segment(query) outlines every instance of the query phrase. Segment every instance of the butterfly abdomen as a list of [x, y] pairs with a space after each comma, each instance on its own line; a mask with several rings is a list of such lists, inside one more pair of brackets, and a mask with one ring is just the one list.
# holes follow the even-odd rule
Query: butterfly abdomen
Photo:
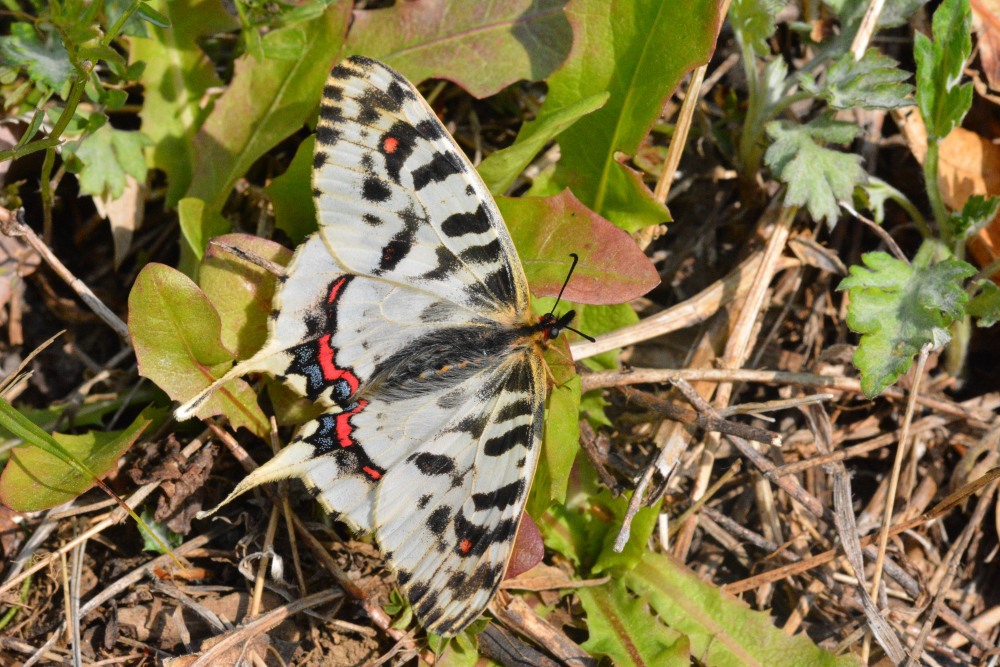
[[420, 394], [445, 391], [464, 382], [484, 370], [493, 368], [510, 354], [511, 347], [517, 344], [521, 337], [518, 329], [491, 324], [490, 326], [470, 326], [450, 327], [432, 331], [411, 341], [410, 345], [397, 351], [379, 362], [359, 393], [377, 392], [390, 399], [406, 399]]

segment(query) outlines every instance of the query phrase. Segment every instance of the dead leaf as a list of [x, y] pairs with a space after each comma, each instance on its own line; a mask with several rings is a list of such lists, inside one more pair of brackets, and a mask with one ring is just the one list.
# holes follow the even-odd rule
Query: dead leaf
[[143, 221], [146, 187], [131, 176], [126, 176], [126, 184], [122, 195], [116, 199], [112, 200], [94, 196], [94, 204], [99, 214], [110, 221], [115, 251], [114, 256], [114, 264], [117, 269], [129, 251], [134, 234], [141, 226]]
[[973, 27], [977, 34], [982, 68], [990, 87], [994, 90], [1000, 90], [1000, 0], [969, 0], [972, 11]]

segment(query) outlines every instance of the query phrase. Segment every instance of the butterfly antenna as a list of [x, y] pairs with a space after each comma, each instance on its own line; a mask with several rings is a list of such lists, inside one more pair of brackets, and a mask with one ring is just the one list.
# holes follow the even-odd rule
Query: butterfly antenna
[[[566, 278], [558, 294], [557, 299], [549, 314], [553, 315], [561, 300], [563, 294], [571, 278], [579, 259], [577, 253], [570, 253], [569, 257], [572, 257], [573, 261]], [[574, 332], [592, 343], [597, 341], [592, 337], [564, 324], [560, 323], [561, 327]]]
[[561, 300], [564, 291], [567, 286], [570, 279], [579, 260], [578, 254], [571, 252], [569, 256], [573, 258], [572, 266], [569, 270], [563, 285], [558, 293], [557, 300], [550, 311], [550, 314], [554, 314], [554, 312]]

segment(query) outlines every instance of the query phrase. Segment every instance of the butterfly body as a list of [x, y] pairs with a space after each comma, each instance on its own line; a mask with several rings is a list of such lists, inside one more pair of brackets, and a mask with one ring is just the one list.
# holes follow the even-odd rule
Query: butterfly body
[[180, 418], [192, 416], [210, 391], [231, 378], [251, 372], [268, 372], [326, 411], [302, 427], [289, 445], [239, 484], [230, 498], [258, 484], [291, 476], [301, 479], [324, 507], [356, 530], [372, 533], [418, 617], [428, 630], [450, 637], [481, 614], [502, 581], [539, 454], [547, 383], [542, 351], [573, 318], [573, 314], [532, 316], [527, 283], [509, 235], [489, 191], [422, 98], [402, 76], [376, 61], [353, 56], [334, 68], [324, 90], [314, 158], [313, 189], [321, 229], [299, 247], [278, 286], [265, 347], [176, 411]]

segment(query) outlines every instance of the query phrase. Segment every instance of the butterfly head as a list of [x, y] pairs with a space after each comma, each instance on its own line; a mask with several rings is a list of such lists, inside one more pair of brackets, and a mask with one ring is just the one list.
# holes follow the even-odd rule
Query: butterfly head
[[540, 317], [536, 329], [542, 333], [543, 342], [555, 339], [564, 328], [576, 333], [591, 342], [596, 342], [593, 338], [569, 326], [576, 314], [574, 310], [570, 310], [560, 316], [555, 316], [555, 310], [558, 306], [567, 285], [579, 260], [578, 254], [570, 253], [573, 261], [569, 271], [551, 311]]
[[541, 331], [544, 340], [546, 341], [554, 339], [561, 333], [563, 329], [567, 329], [569, 325], [575, 317], [575, 311], [569, 310], [558, 318], [551, 312], [541, 316], [537, 325], [538, 330]]

